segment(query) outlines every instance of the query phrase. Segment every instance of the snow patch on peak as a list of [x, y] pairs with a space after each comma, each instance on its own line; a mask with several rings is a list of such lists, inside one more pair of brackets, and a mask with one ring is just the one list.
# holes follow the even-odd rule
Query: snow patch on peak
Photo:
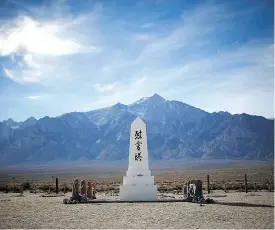
[[155, 93], [153, 96], [149, 97], [143, 97], [137, 101], [131, 104], [130, 103], [130, 107], [132, 105], [136, 105], [144, 102], [148, 100], [155, 102], [165, 102], [166, 100], [162, 97], [159, 95]]
[[149, 97], [144, 97], [135, 102], [129, 105], [131, 105], [139, 104], [147, 100]]
[[165, 99], [159, 95], [155, 93], [152, 97], [149, 98], [156, 100], [165, 101]]

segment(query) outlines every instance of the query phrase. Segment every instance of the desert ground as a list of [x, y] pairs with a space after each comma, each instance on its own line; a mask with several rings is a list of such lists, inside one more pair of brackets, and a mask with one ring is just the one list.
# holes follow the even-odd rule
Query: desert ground
[[[122, 176], [125, 175], [125, 169], [108, 167], [105, 171], [94, 166], [89, 172], [89, 167], [81, 170], [77, 167], [55, 170], [45, 167], [41, 169], [30, 167], [26, 170], [15, 168], [0, 172], [0, 186], [15, 187], [21, 183], [28, 182], [30, 187], [24, 191], [23, 196], [12, 191], [5, 193], [0, 191], [0, 228], [91, 228], [116, 228], [120, 229], [127, 228], [202, 228], [207, 229], [211, 228], [248, 229], [274, 229], [274, 173], [273, 162], [263, 162], [242, 164], [237, 163], [233, 164], [226, 164], [210, 165], [198, 163], [185, 165], [175, 164], [153, 167], [152, 172], [159, 190], [158, 199], [183, 199], [182, 187], [183, 183], [190, 179], [201, 179], [205, 190], [206, 188], [206, 176], [210, 175], [211, 194], [204, 190], [204, 196], [214, 199], [217, 203], [212, 204], [181, 203], [141, 203], [63, 204], [63, 199], [72, 195], [69, 189], [74, 178], [90, 180], [97, 183], [97, 200], [104, 199], [110, 200], [119, 199], [118, 187], [122, 180]], [[59, 177], [59, 196], [54, 197], [54, 191], [55, 180], [52, 176]], [[249, 188], [248, 193], [244, 193], [244, 174], [247, 174]], [[47, 195], [49, 186], [52, 197], [41, 197], [42, 193]], [[35, 185], [38, 193], [32, 193]], [[63, 188], [68, 188], [67, 192], [63, 195]]]
[[[33, 194], [25, 192], [23, 197], [18, 197], [14, 194], [6, 194], [2, 193], [0, 196], [0, 228], [7, 228], [83, 228], [87, 229], [92, 228], [110, 228], [114, 229], [133, 228], [204, 228], [217, 228], [221, 229], [228, 228], [262, 229], [266, 228], [270, 229], [274, 229], [274, 207], [251, 207], [214, 204], [206, 204], [202, 206], [194, 203], [136, 203], [94, 204], [62, 204], [63, 197], [41, 197], [37, 194]], [[273, 193], [268, 192], [230, 193], [225, 193], [222, 191], [216, 191], [208, 196], [217, 201], [226, 201], [227, 203], [244, 202], [250, 204], [258, 204], [273, 205]], [[114, 199], [114, 197], [103, 194], [98, 194], [97, 199]], [[180, 195], [171, 194], [172, 197], [180, 198]], [[71, 196], [67, 192], [66, 197]], [[171, 196], [166, 193], [166, 197]]]

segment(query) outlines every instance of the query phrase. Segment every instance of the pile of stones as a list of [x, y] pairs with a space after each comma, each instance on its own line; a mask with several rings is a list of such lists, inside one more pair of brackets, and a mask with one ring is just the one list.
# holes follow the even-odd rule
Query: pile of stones
[[69, 198], [65, 198], [63, 201], [64, 204], [72, 204], [83, 203], [87, 203], [91, 201], [96, 198], [95, 194], [96, 192], [95, 188], [95, 184], [89, 181], [87, 184], [85, 180], [81, 180], [81, 181], [79, 184], [79, 179], [75, 179], [73, 183], [72, 196]]
[[90, 199], [84, 196], [80, 196], [80, 199], [79, 200], [75, 200], [71, 197], [69, 198], [65, 198], [63, 201], [64, 204], [72, 204], [83, 203], [87, 203], [91, 201], [93, 199]]

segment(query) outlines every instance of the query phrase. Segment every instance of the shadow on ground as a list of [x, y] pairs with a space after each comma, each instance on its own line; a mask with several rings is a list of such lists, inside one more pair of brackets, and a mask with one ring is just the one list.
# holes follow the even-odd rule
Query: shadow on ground
[[234, 202], [236, 203], [230, 202], [215, 202], [214, 204], [222, 205], [233, 206], [248, 207], [263, 207], [274, 208], [274, 206], [272, 205], [258, 204], [244, 203]]

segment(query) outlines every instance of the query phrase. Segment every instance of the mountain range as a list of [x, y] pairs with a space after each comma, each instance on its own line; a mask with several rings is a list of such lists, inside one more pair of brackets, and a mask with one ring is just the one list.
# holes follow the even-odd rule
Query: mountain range
[[77, 112], [67, 113], [57, 117], [43, 117], [37, 121], [33, 116], [22, 122], [16, 122], [11, 119], [0, 122], [0, 164], [4, 165], [35, 162], [98, 160], [127, 160], [129, 151], [130, 125], [137, 116], [141, 117], [147, 125], [149, 158], [153, 160], [166, 160], [203, 159], [236, 159], [269, 160], [274, 159], [274, 119], [267, 119], [263, 117], [244, 114], [237, 114], [233, 115], [227, 112], [218, 112], [210, 113], [181, 102], [167, 100], [155, 93], [153, 96], [141, 99], [129, 105], [119, 103], [109, 107], [86, 112]]

